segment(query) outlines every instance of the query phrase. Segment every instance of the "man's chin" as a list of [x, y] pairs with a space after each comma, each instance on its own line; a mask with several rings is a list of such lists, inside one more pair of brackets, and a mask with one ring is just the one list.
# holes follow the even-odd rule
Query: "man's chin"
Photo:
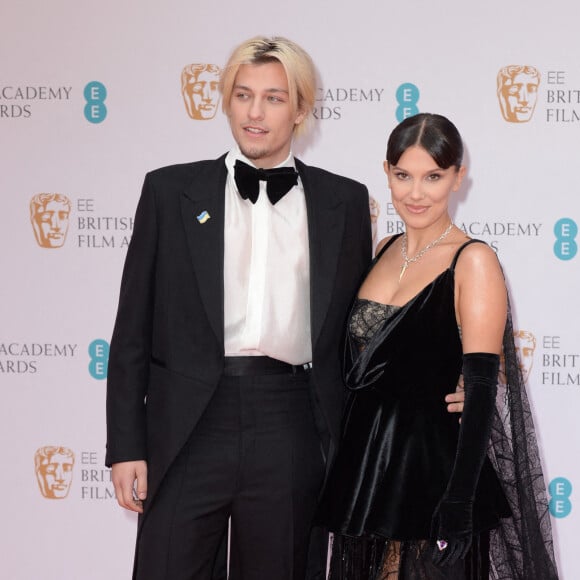
[[249, 147], [240, 146], [240, 150], [245, 157], [253, 161], [257, 161], [263, 158], [268, 156], [268, 151], [264, 149], [253, 148]]

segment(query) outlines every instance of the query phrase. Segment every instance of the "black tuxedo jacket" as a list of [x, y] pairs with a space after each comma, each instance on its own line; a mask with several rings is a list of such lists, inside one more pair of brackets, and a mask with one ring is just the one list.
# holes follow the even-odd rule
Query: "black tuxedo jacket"
[[[220, 159], [166, 167], [147, 174], [136, 214], [133, 233], [123, 272], [118, 311], [110, 349], [107, 392], [107, 465], [124, 461], [144, 459], [148, 461], [148, 500], [152, 499], [167, 469], [187, 439], [212, 395], [222, 373], [224, 356], [223, 281], [225, 187], [227, 171], [223, 155]], [[331, 453], [338, 440], [344, 390], [341, 372], [342, 340], [348, 308], [371, 256], [371, 237], [368, 192], [362, 184], [295, 161], [306, 195], [310, 257], [311, 315], [313, 366], [311, 376], [318, 427], [330, 441]], [[201, 216], [205, 210], [209, 217], [204, 221]]]

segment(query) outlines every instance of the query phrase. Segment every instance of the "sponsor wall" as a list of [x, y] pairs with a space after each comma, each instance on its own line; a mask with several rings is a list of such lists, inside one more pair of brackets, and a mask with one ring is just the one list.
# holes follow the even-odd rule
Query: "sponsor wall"
[[109, 470], [104, 467], [104, 399], [108, 353], [122, 264], [133, 226], [133, 215], [145, 171], [162, 165], [218, 156], [232, 144], [216, 88], [220, 68], [236, 43], [256, 34], [280, 34], [295, 39], [311, 53], [319, 70], [319, 86], [310, 135], [295, 144], [295, 152], [305, 161], [355, 178], [368, 184], [377, 239], [402, 229], [389, 200], [382, 166], [388, 133], [400, 119], [419, 111], [440, 112], [455, 121], [466, 141], [468, 178], [453, 203], [453, 220], [471, 236], [485, 239], [497, 252], [505, 268], [512, 295], [517, 336], [542, 448], [561, 578], [580, 578], [578, 497], [580, 436], [577, 424], [580, 406], [579, 254], [580, 194], [577, 190], [580, 149], [580, 57], [573, 0], [557, 0], [536, 13], [530, 5], [492, 1], [476, 8], [460, 1], [338, 4], [325, 1], [266, 6], [254, 0], [232, 7], [215, 3], [104, 0], [97, 5], [61, 0], [45, 3], [5, 0], [0, 21], [0, 144], [2, 153], [0, 230], [3, 298], [0, 302], [0, 428], [4, 451], [4, 476], [0, 480], [0, 530], [3, 549], [2, 576], [5, 580], [122, 579], [130, 577], [136, 519], [116, 506]]

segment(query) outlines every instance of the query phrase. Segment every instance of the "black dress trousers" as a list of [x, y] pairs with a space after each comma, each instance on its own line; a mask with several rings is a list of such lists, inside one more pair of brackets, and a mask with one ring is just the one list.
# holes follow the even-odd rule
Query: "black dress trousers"
[[251, 376], [224, 376], [207, 408], [188, 441], [169, 470], [143, 524], [136, 551], [136, 580], [210, 580], [223, 535], [231, 515], [230, 580], [304, 580], [311, 525], [324, 475], [325, 468], [320, 439], [313, 416], [308, 372], [291, 373]]

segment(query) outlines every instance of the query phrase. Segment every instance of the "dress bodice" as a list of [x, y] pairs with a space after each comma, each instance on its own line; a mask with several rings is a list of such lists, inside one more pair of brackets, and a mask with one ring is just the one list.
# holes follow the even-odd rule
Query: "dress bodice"
[[351, 314], [349, 322], [348, 332], [361, 352], [367, 345], [376, 333], [392, 315], [400, 309], [400, 307], [386, 304], [366, 299], [356, 298]]

